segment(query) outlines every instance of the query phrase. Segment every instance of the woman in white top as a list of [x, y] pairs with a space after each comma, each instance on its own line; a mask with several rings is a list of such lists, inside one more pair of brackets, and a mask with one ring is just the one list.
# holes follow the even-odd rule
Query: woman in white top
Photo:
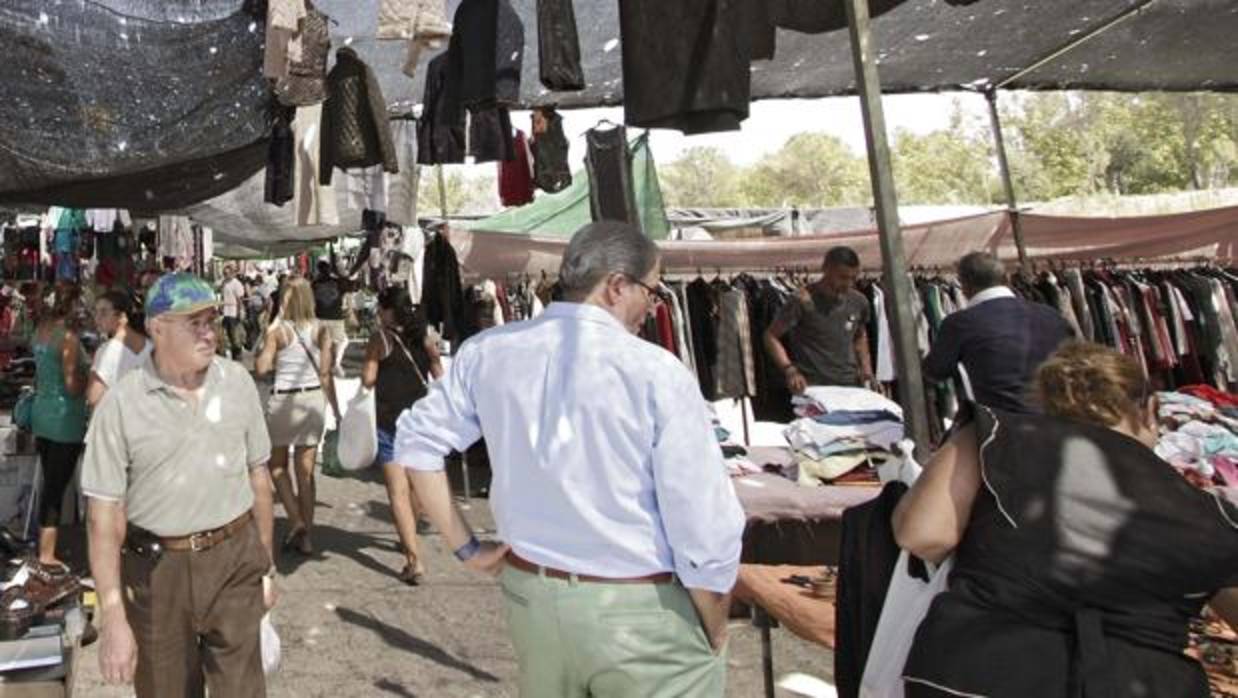
[[153, 345], [144, 334], [140, 315], [135, 314], [133, 299], [125, 292], [113, 290], [103, 294], [96, 300], [94, 308], [94, 319], [97, 330], [109, 339], [96, 350], [87, 391], [87, 403], [92, 408], [100, 402], [108, 389], [114, 386], [129, 372], [139, 367], [147, 360]]
[[[326, 407], [330, 405], [338, 423], [340, 416], [334, 388], [331, 363], [322, 361], [322, 357], [333, 357], [333, 343], [330, 335], [316, 319], [311, 285], [303, 278], [292, 278], [282, 293], [279, 314], [268, 328], [263, 348], [256, 361], [256, 373], [263, 377], [274, 371], [274, 382], [267, 410], [267, 419], [272, 448], [269, 466], [278, 495], [285, 509], [291, 527], [283, 545], [307, 555], [314, 553], [310, 535], [313, 523], [315, 503], [314, 471], [318, 445], [325, 429]], [[297, 483], [295, 493], [288, 469], [290, 447], [293, 452]]]

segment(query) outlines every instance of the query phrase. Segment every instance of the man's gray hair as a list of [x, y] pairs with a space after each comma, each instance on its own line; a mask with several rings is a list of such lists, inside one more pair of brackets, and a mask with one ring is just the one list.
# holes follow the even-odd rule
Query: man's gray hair
[[659, 255], [658, 247], [636, 227], [625, 222], [601, 221], [588, 224], [574, 234], [563, 256], [558, 279], [568, 300], [579, 301], [588, 296], [608, 274], [619, 273], [640, 281], [657, 266]]
[[959, 282], [976, 293], [994, 287], [1004, 285], [1006, 281], [1006, 274], [1004, 264], [993, 255], [983, 252], [974, 252], [963, 257], [958, 265]]

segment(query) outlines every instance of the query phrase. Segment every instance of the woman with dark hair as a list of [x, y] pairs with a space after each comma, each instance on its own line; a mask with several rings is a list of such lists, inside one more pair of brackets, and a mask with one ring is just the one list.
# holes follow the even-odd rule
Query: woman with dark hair
[[101, 295], [95, 302], [94, 317], [97, 330], [108, 339], [96, 352], [86, 396], [88, 405], [93, 408], [101, 401], [107, 390], [132, 370], [141, 366], [151, 352], [152, 344], [144, 334], [142, 313], [135, 311], [135, 305], [131, 296], [123, 291], [111, 290]]
[[427, 334], [426, 321], [413, 306], [406, 290], [400, 287], [389, 287], [378, 295], [380, 330], [370, 337], [362, 372], [362, 386], [375, 389], [378, 441], [377, 461], [382, 467], [397, 529], [406, 557], [406, 564], [399, 576], [402, 581], [412, 585], [419, 584], [426, 572], [419, 555], [417, 536], [417, 501], [409, 476], [399, 464], [393, 462], [393, 444], [397, 420], [401, 413], [427, 394], [430, 381], [441, 377], [443, 370], [437, 346]]
[[1158, 438], [1156, 401], [1137, 361], [1099, 345], [1073, 344], [1060, 349], [1040, 369], [1036, 379], [1043, 415], [1017, 414], [982, 406], [933, 458], [894, 512], [895, 536], [900, 546], [921, 559], [936, 561], [955, 555], [948, 590], [935, 598], [916, 635], [902, 674], [908, 698], [962, 696], [1065, 698], [1069, 696], [1155, 696], [1159, 698], [1207, 698], [1210, 689], [1200, 664], [1185, 655], [1189, 623], [1207, 604], [1232, 626], [1238, 627], [1238, 507], [1214, 491], [1199, 490], [1153, 453]]
[[82, 300], [79, 287], [65, 285], [58, 288], [50, 313], [39, 309], [31, 344], [36, 364], [36, 392], [32, 408], [32, 426], [41, 463], [43, 483], [39, 499], [39, 562], [45, 569], [63, 571], [68, 568], [55, 556], [62, 501], [83, 450], [87, 423], [87, 409], [84, 397], [87, 378], [84, 350], [72, 322]]

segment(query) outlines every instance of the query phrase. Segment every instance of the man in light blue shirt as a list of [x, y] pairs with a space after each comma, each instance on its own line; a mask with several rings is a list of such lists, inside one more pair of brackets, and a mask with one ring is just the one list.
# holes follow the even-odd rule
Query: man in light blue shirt
[[[631, 225], [602, 221], [585, 226], [571, 239], [558, 278], [568, 302], [552, 304], [540, 318], [490, 330], [462, 345], [447, 376], [398, 420], [395, 461], [409, 468], [428, 515], [468, 567], [501, 576], [509, 624], [520, 667], [520, 692], [525, 698], [579, 697], [721, 696], [725, 685], [725, 649], [729, 593], [737, 577], [744, 517], [726, 471], [696, 379], [674, 355], [635, 336], [656, 302], [658, 248]], [[492, 464], [491, 504], [503, 544], [478, 542], [452, 503], [443, 458], [453, 450], [462, 451], [483, 436], [487, 441]]]

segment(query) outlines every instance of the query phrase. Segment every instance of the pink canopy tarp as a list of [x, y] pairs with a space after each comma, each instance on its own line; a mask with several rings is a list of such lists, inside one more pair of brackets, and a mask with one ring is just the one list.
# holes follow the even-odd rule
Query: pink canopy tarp
[[[1034, 260], [1066, 260], [1198, 258], [1238, 260], [1238, 206], [1180, 214], [1118, 218], [1061, 217], [1021, 213], [1020, 219], [1029, 257]], [[846, 244], [857, 251], [865, 268], [880, 269], [881, 257], [877, 230], [864, 230], [836, 234], [723, 241], [666, 241], [657, 243], [663, 252], [663, 268], [670, 273], [715, 270], [731, 272], [784, 268], [817, 268], [829, 247]], [[1010, 213], [996, 212], [902, 228], [907, 267], [952, 267], [961, 256], [976, 250], [990, 251], [1011, 262], [1017, 260]], [[448, 235], [468, 275], [498, 278], [510, 273], [556, 273], [567, 242], [561, 238], [482, 232], [453, 228]]]

